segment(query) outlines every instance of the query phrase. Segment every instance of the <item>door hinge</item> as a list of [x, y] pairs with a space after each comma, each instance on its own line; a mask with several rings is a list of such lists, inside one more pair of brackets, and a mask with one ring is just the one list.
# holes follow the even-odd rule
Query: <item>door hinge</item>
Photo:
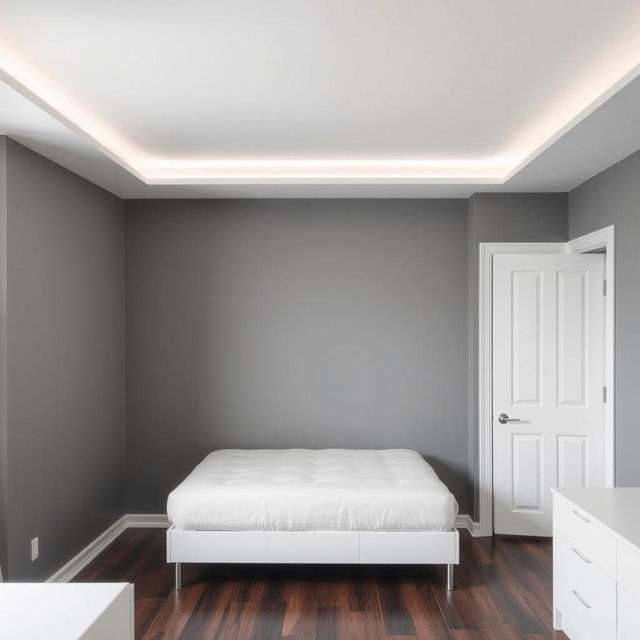
[[606, 403], [607, 401], [607, 388], [605, 385], [603, 388], [603, 403]]
[[603, 295], [606, 296], [607, 296], [607, 279], [603, 279]]

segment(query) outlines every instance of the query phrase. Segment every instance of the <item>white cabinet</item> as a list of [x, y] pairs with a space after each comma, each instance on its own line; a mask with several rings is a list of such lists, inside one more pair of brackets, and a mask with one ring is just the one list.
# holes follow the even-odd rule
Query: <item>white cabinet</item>
[[0, 583], [0, 639], [21, 640], [134, 640], [134, 616], [133, 585], [128, 583], [74, 583], [66, 584], [44, 583]]
[[620, 586], [618, 592], [618, 607], [617, 611], [618, 621], [618, 640], [633, 640], [638, 637], [638, 633], [640, 633], [640, 601], [627, 592], [625, 588]]
[[578, 489], [554, 491], [553, 517], [554, 569], [554, 628], [561, 630], [572, 640], [633, 640], [640, 637], [640, 489], [619, 488], [615, 489]]

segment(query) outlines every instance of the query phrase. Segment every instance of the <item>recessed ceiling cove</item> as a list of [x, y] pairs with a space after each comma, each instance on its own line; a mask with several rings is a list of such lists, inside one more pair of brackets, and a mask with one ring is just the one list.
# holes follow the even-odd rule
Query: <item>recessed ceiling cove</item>
[[635, 0], [494, 0], [490, 2], [438, 0], [188, 0], [177, 2], [91, 2], [76, 0], [7, 0], [0, 5], [0, 76], [8, 85], [146, 184], [170, 185], [187, 184], [503, 184], [599, 106], [640, 73], [640, 3]]

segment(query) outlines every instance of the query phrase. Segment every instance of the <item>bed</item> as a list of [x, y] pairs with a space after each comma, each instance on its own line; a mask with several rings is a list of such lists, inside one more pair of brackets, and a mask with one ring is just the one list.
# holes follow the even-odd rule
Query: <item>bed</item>
[[167, 512], [170, 524], [167, 534], [167, 561], [175, 564], [176, 589], [181, 588], [181, 563], [190, 563], [447, 564], [447, 589], [453, 589], [453, 566], [459, 563], [459, 541], [455, 523], [458, 508], [455, 499], [433, 470], [417, 452], [405, 449], [375, 450], [323, 449], [243, 450], [227, 449], [210, 453], [168, 497]]

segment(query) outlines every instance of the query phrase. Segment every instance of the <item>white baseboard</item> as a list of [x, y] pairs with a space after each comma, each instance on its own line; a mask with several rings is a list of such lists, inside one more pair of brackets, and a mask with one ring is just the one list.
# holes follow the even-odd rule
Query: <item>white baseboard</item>
[[456, 528], [461, 529], [467, 529], [473, 537], [480, 537], [481, 534], [480, 523], [472, 520], [471, 516], [465, 514], [461, 514], [457, 516], [455, 524]]
[[127, 528], [167, 528], [169, 524], [168, 518], [166, 514], [127, 514], [124, 516]]
[[93, 560], [109, 545], [128, 528], [168, 528], [168, 517], [164, 514], [125, 514], [62, 567], [46, 580], [46, 582], [68, 582]]
[[127, 529], [126, 516], [122, 516], [106, 530], [62, 567], [47, 579], [46, 582], [68, 582], [93, 560], [109, 545], [120, 535]]
[[[46, 582], [67, 582], [73, 578], [119, 536], [128, 528], [167, 528], [169, 523], [166, 514], [125, 514], [75, 556], [67, 563], [46, 580]], [[474, 536], [480, 536], [480, 526], [478, 522], [474, 522], [468, 514], [460, 514], [456, 519], [455, 526], [459, 529], [466, 529]]]

